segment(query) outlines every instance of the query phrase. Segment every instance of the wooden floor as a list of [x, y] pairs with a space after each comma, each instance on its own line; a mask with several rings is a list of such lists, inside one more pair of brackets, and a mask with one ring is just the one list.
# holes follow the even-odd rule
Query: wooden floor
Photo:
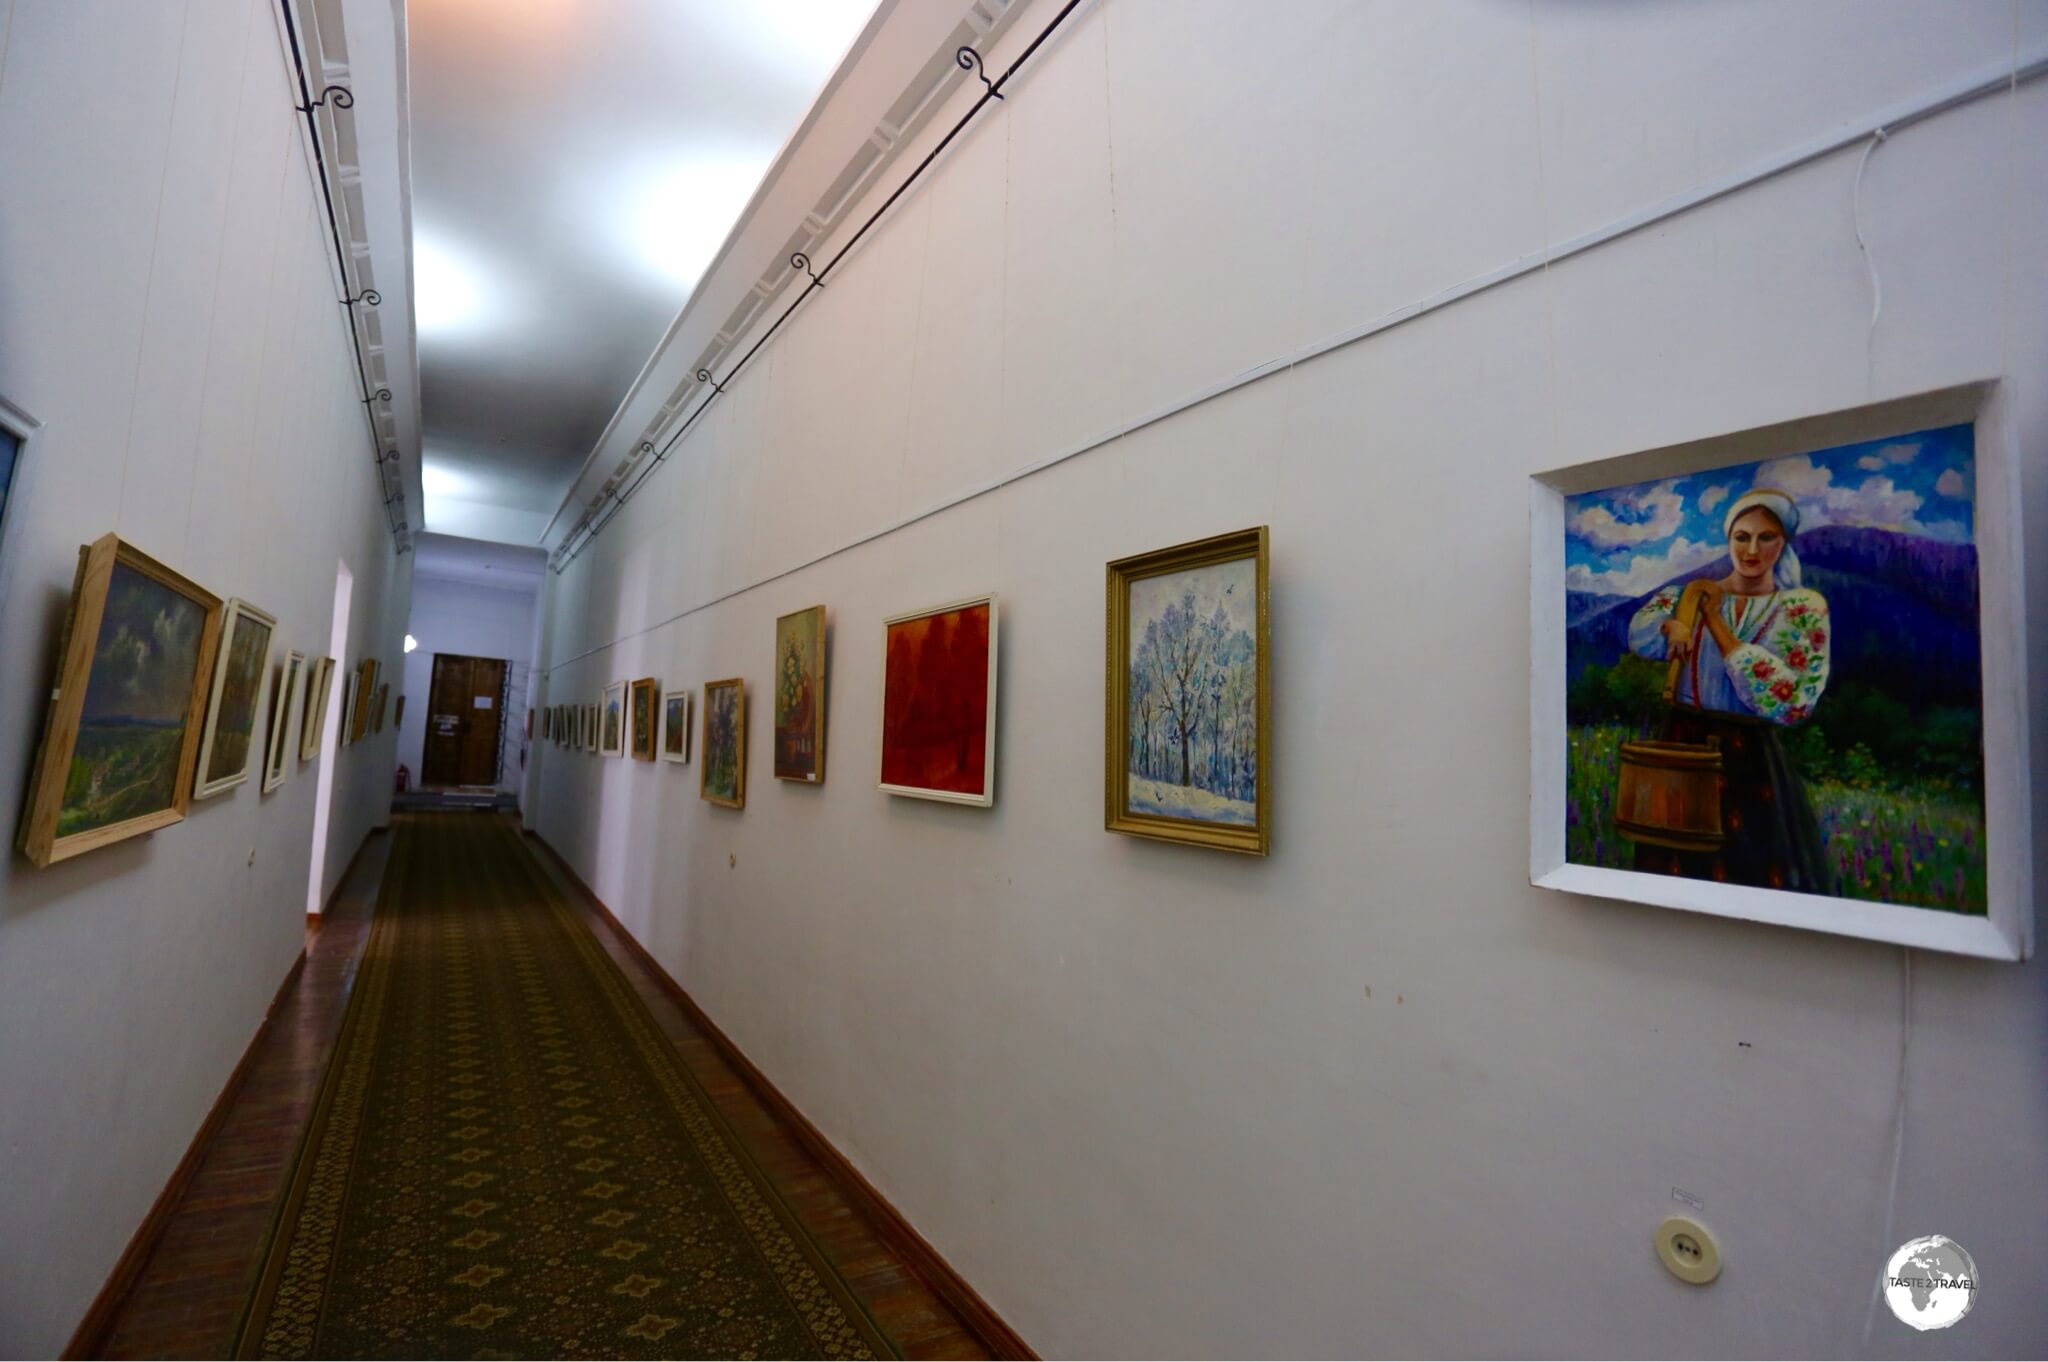
[[[350, 873], [321, 929], [311, 934], [305, 968], [284, 999], [190, 1185], [127, 1297], [112, 1315], [99, 1354], [116, 1358], [211, 1358], [224, 1356], [248, 1294], [275, 1208], [352, 986], [391, 838], [375, 835]], [[827, 1173], [722, 1057], [716, 1047], [625, 946], [610, 923], [584, 905], [586, 920], [781, 1194], [884, 1331], [909, 1358], [986, 1358], [985, 1346], [881, 1237]]]

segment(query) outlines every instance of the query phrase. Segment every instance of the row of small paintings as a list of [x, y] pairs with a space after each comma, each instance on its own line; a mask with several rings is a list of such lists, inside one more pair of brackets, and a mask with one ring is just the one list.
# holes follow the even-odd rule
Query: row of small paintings
[[[1268, 535], [1259, 527], [1115, 561], [1107, 565], [1108, 655], [1106, 677], [1105, 826], [1112, 831], [1259, 855], [1269, 851]], [[885, 618], [883, 622], [879, 789], [894, 795], [987, 807], [995, 800], [999, 600], [993, 593]], [[826, 608], [819, 604], [777, 619], [772, 679], [774, 776], [819, 785], [826, 775]], [[655, 678], [607, 685], [600, 703], [555, 705], [543, 712], [542, 735], [562, 746], [611, 755], [688, 762], [691, 691], [661, 691]], [[746, 783], [746, 687], [741, 677], [705, 683], [699, 795], [720, 806], [743, 808]]]
[[[38, 868], [183, 820], [192, 800], [213, 798], [247, 781], [257, 745], [257, 723], [269, 680], [265, 751], [260, 788], [265, 794], [282, 786], [289, 768], [291, 719], [301, 716], [298, 756], [302, 763], [316, 755], [331, 687], [333, 660], [291, 651], [273, 668], [270, 661], [276, 617], [241, 598], [223, 599], [113, 534], [81, 548], [59, 664], [18, 837], [18, 848]], [[342, 740], [350, 743], [381, 727], [389, 686], [377, 684], [374, 657], [352, 672]]]

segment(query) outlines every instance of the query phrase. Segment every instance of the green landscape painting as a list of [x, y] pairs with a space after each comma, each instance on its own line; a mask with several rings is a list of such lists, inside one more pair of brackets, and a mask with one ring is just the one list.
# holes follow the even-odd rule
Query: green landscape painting
[[245, 613], [236, 615], [231, 625], [232, 637], [226, 641], [227, 659], [221, 678], [211, 747], [203, 780], [206, 785], [246, 773], [256, 715], [272, 630], [263, 620]]
[[78, 735], [56, 827], [59, 838], [107, 826], [173, 807], [183, 738], [196, 678], [197, 655], [208, 612], [203, 606], [121, 563], [115, 563], [84, 697]]

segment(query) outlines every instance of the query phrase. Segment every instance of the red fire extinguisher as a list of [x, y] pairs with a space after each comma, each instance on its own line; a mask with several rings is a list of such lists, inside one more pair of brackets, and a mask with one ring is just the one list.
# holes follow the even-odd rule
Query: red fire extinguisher
[[402, 793], [407, 791], [409, 787], [409, 769], [406, 765], [402, 764], [397, 768], [395, 784], [396, 792]]

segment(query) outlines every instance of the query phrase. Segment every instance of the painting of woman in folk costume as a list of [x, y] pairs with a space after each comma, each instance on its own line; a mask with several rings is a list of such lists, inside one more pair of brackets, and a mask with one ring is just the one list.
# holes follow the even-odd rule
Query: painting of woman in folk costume
[[1831, 639], [1827, 602], [1821, 592], [1805, 587], [1793, 539], [1801, 522], [1797, 505], [1783, 490], [1759, 487], [1730, 502], [1723, 522], [1731, 568], [1724, 574], [1663, 588], [1636, 612], [1629, 625], [1629, 650], [1640, 657], [1671, 662], [1670, 710], [1660, 734], [1662, 743], [1699, 745], [1719, 751], [1719, 846], [1694, 850], [1638, 838], [1635, 868], [1760, 886], [1827, 893], [1833, 889], [1818, 824], [1801, 778], [1787, 757], [1778, 730], [1810, 718], [1827, 685]]
[[1567, 860], [1572, 863], [1973, 914], [1986, 913], [1980, 629], [1974, 519], [1974, 427], [1960, 424], [1566, 497]]

